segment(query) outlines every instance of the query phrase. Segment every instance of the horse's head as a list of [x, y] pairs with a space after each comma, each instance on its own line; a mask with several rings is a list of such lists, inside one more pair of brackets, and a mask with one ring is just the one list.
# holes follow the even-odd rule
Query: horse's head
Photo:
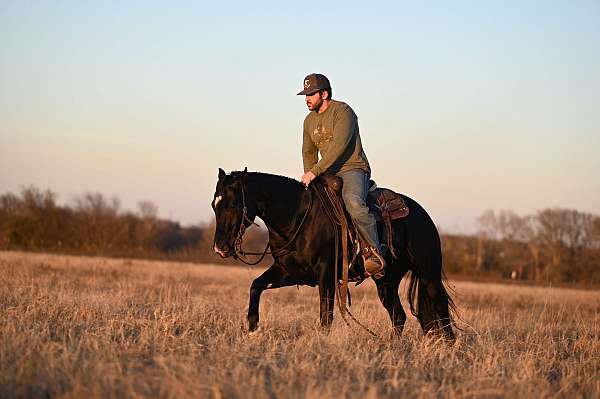
[[211, 205], [215, 213], [216, 228], [215, 232], [213, 250], [223, 258], [232, 256], [236, 257], [236, 245], [240, 243], [245, 230], [253, 221], [256, 216], [256, 208], [254, 199], [250, 197], [245, 184], [245, 180], [247, 173], [247, 169], [241, 172], [233, 172], [228, 175], [219, 167], [218, 179], [213, 200]]

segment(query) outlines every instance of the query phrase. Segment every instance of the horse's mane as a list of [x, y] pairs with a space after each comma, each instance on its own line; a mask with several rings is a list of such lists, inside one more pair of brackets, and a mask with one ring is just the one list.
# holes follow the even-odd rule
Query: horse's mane
[[272, 183], [278, 182], [279, 183], [285, 183], [299, 188], [304, 189], [304, 187], [301, 182], [295, 179], [286, 176], [267, 173], [261, 172], [252, 172], [236, 171], [232, 171], [231, 174], [232, 177], [241, 177], [245, 172], [247, 177], [255, 177], [261, 180], [266, 180]]

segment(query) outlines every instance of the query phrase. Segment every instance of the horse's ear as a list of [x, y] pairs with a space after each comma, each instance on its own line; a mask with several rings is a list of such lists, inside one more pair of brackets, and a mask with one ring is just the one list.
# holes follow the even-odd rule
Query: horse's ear
[[247, 167], [245, 167], [243, 172], [243, 176], [245, 176], [247, 173]]
[[218, 175], [218, 180], [222, 180], [225, 176], [226, 175], [225, 171], [221, 168], [219, 168]]

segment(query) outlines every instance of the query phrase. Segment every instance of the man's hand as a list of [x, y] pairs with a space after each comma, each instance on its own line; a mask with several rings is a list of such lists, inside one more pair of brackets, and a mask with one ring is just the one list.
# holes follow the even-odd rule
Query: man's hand
[[305, 173], [304, 174], [301, 179], [302, 184], [306, 187], [308, 187], [308, 186], [312, 180], [316, 177], [314, 173], [310, 171], [309, 171]]

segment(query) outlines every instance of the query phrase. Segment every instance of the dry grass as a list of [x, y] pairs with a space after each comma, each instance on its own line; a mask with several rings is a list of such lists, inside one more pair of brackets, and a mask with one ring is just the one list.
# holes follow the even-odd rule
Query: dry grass
[[410, 316], [402, 338], [389, 341], [390, 322], [377, 297], [371, 281], [354, 290], [354, 314], [385, 338], [376, 339], [357, 329], [348, 329], [337, 316], [329, 335], [318, 327], [318, 296], [315, 288], [297, 287], [268, 291], [263, 295], [260, 333], [250, 336], [245, 333], [245, 313], [250, 282], [260, 272], [256, 270], [159, 262], [130, 261], [1, 252], [0, 263], [0, 397], [308, 397], [600, 397], [600, 292], [520, 287], [490, 284], [456, 283], [458, 306], [478, 334], [461, 333], [454, 348], [422, 337], [415, 319]]

